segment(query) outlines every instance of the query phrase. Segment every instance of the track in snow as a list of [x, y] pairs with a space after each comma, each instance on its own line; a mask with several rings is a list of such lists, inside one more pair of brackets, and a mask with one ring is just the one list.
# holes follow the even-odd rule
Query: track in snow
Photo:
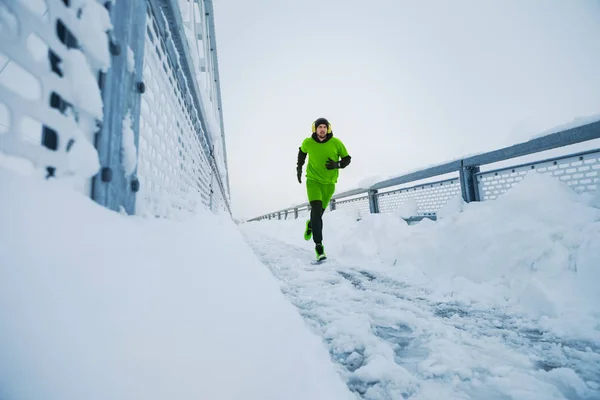
[[[349, 388], [364, 399], [437, 399], [600, 399], [600, 349], [598, 344], [571, 340], [550, 335], [539, 327], [539, 322], [493, 309], [480, 309], [450, 301], [440, 301], [427, 288], [415, 287], [387, 277], [380, 266], [355, 266], [338, 263], [333, 256], [322, 265], [311, 265], [313, 252], [253, 233], [245, 237], [260, 259], [280, 282], [282, 292], [298, 309], [313, 331], [322, 337]], [[584, 384], [588, 381], [593, 390]]]

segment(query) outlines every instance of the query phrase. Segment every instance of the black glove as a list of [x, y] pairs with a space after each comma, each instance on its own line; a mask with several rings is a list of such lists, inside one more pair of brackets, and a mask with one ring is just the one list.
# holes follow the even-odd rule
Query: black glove
[[340, 168], [340, 162], [338, 161], [334, 161], [330, 157], [326, 163], [326, 168], [330, 170]]
[[302, 183], [301, 179], [302, 171], [302, 167], [297, 167], [297, 178], [299, 183]]

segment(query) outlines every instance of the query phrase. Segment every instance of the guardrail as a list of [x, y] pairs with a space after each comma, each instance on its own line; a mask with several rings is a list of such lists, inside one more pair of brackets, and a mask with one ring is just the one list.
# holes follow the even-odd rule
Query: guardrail
[[[380, 213], [393, 212], [408, 200], [416, 202], [418, 209], [417, 215], [407, 216], [406, 220], [418, 220], [424, 218], [436, 219], [436, 212], [450, 199], [460, 195], [465, 202], [491, 200], [510, 189], [530, 170], [551, 174], [569, 185], [576, 191], [581, 192], [597, 190], [600, 173], [600, 149], [516, 165], [490, 171], [480, 172], [482, 166], [600, 138], [600, 120], [536, 138], [526, 142], [430, 167], [376, 183], [367, 188], [359, 188], [333, 195], [329, 210], [352, 208], [367, 213]], [[288, 219], [290, 215], [297, 219], [300, 212], [311, 209], [309, 203], [302, 204], [250, 219], [249, 222], [267, 219]], [[414, 182], [449, 174], [457, 174], [453, 177], [433, 182], [418, 184]], [[407, 187], [399, 186], [413, 183]]]
[[198, 206], [230, 212], [230, 200], [215, 38], [212, 0], [156, 0], [134, 1], [93, 0], [73, 2], [54, 0], [38, 2], [3, 0], [0, 4], [0, 145], [0, 154], [31, 161], [35, 173], [50, 179], [69, 179], [79, 191], [107, 208], [132, 214], [165, 217], [194, 212]]

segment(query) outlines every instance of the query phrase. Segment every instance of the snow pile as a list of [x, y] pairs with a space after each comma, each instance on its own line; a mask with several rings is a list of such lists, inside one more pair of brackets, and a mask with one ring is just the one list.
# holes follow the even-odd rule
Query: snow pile
[[[447, 218], [458, 213], [462, 212], [466, 204], [463, 199], [461, 194], [449, 199], [438, 211], [437, 209], [436, 215], [437, 219]], [[416, 215], [415, 213], [411, 215]]]
[[257, 260], [230, 219], [205, 212], [186, 222], [151, 220], [112, 213], [54, 181], [46, 181], [25, 177], [0, 167], [0, 226], [11, 228], [0, 230], [0, 384], [3, 399], [278, 399], [354, 399], [334, 369], [322, 342], [308, 331], [296, 310], [285, 300], [272, 276]]
[[394, 210], [394, 214], [406, 219], [418, 215], [419, 207], [416, 198], [408, 198], [404, 202], [400, 204], [396, 210]]
[[[411, 227], [402, 220], [402, 213], [382, 214], [367, 214], [358, 222], [352, 210], [337, 211], [324, 215], [324, 242], [329, 256], [356, 264], [378, 261], [393, 268], [385, 270], [392, 276], [432, 288], [439, 296], [468, 304], [477, 303], [484, 307], [514, 307], [519, 311], [537, 317], [555, 318], [566, 329], [587, 332], [600, 322], [600, 314], [597, 310], [600, 298], [596, 285], [600, 278], [600, 209], [593, 207], [596, 197], [577, 195], [568, 186], [549, 176], [531, 171], [518, 185], [494, 201], [464, 204], [460, 198], [451, 200], [441, 211], [441, 218], [436, 222], [426, 219]], [[259, 221], [251, 228], [274, 238], [296, 245], [301, 237], [305, 220], [287, 221]]]

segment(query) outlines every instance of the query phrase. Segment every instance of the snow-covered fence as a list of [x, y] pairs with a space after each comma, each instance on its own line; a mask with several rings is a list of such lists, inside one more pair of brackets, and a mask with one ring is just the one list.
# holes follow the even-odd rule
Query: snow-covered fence
[[214, 210], [228, 208], [229, 200], [222, 119], [211, 1], [190, 1], [148, 0], [146, 20], [143, 80], [146, 89], [142, 97], [140, 136], [139, 175], [141, 186], [137, 201], [141, 213], [163, 215], [178, 210], [193, 210], [200, 202]]
[[[523, 143], [431, 167], [376, 183], [367, 188], [360, 188], [334, 195], [330, 205], [332, 210], [353, 209], [361, 213], [378, 213], [397, 212], [408, 220], [427, 218], [435, 219], [438, 210], [450, 200], [459, 196], [466, 202], [493, 200], [519, 182], [528, 171], [533, 170], [545, 174], [549, 174], [570, 186], [576, 192], [594, 192], [598, 190], [600, 179], [600, 149], [596, 149], [543, 160], [538, 160], [487, 171], [480, 171], [481, 167], [523, 156], [530, 156], [536, 153], [596, 139], [600, 139], [600, 120], [542, 136]], [[249, 221], [278, 218], [283, 212], [309, 208], [310, 204], [304, 203], [298, 206], [254, 218]], [[446, 178], [434, 182], [416, 183], [425, 180], [442, 176]]]
[[380, 213], [393, 212], [399, 209], [404, 204], [413, 204], [414, 208], [418, 209], [418, 215], [430, 216], [435, 215], [436, 211], [450, 199], [455, 197], [461, 194], [461, 188], [459, 179], [455, 178], [445, 180], [417, 185], [409, 187], [386, 191], [377, 193], [378, 210]]
[[331, 205], [332, 205], [331, 209], [337, 210], [354, 209], [360, 212], [365, 213], [370, 213], [370, 208], [369, 199], [368, 195], [360, 195], [358, 196], [348, 196], [351, 198], [344, 198], [344, 200], [332, 200]]
[[68, 180], [83, 193], [108, 208], [134, 214], [168, 217], [182, 212], [189, 213], [201, 205], [214, 211], [229, 210], [229, 188], [221, 105], [212, 0], [150, 0], [140, 1], [110, 0], [30, 0], [1, 0], [0, 6], [0, 161], [48, 178]]
[[7, 163], [7, 156], [20, 161], [20, 167], [47, 177], [70, 179], [78, 189], [87, 194], [91, 194], [91, 177], [98, 168], [97, 155], [93, 148], [94, 138], [103, 117], [102, 101], [95, 76], [106, 71], [111, 63], [106, 32], [111, 24], [107, 9], [95, 1], [80, 1], [70, 7], [58, 0], [34, 1], [2, 0], [0, 7], [0, 149], [3, 161]]
[[481, 172], [475, 174], [477, 181], [477, 200], [484, 200], [494, 199], [518, 183], [531, 169], [541, 173], [551, 175], [570, 186], [575, 192], [589, 192], [597, 190], [600, 173], [600, 151], [592, 150], [562, 157], [549, 159], [491, 171]]

